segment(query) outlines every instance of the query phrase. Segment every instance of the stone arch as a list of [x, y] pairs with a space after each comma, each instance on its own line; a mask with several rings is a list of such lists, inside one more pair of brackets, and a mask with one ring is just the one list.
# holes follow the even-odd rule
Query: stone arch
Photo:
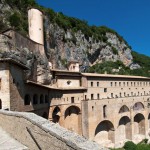
[[139, 102], [138, 102], [134, 104], [133, 109], [134, 111], [143, 110], [144, 108], [144, 107], [143, 103]]
[[33, 96], [33, 105], [39, 104], [38, 103], [38, 96], [39, 95], [35, 94]]
[[47, 112], [44, 112], [42, 116], [43, 118], [48, 119], [48, 116]]
[[143, 114], [139, 113], [135, 115], [134, 118], [134, 134], [137, 135], [135, 134], [145, 135], [145, 118]]
[[76, 106], [71, 106], [67, 108], [65, 112], [64, 118], [65, 124], [65, 128], [69, 129], [70, 130], [80, 134], [81, 130], [80, 127], [81, 129], [81, 121], [80, 108]]
[[42, 93], [40, 96], [40, 104], [43, 104], [44, 102], [44, 97]]
[[59, 123], [60, 117], [61, 112], [59, 107], [57, 106], [56, 106], [53, 111], [52, 116], [52, 118], [54, 123]]
[[125, 141], [126, 139], [131, 140], [132, 140], [132, 132], [131, 121], [129, 117], [127, 116], [123, 116], [119, 121], [118, 127], [116, 133], [117, 131], [117, 135], [119, 135], [117, 142], [118, 141]]
[[24, 105], [30, 105], [31, 99], [29, 94], [26, 94], [24, 98]]
[[80, 111], [80, 108], [76, 106], [71, 106], [67, 108], [65, 112], [65, 119], [68, 115], [69, 116], [72, 114], [77, 114], [78, 115]]
[[95, 141], [100, 144], [104, 143], [102, 144], [106, 145], [104, 144], [106, 141], [107, 145], [109, 141], [109, 143], [114, 143], [115, 138], [115, 134], [114, 125], [109, 120], [105, 120], [101, 122], [97, 125], [95, 132], [95, 134], [94, 141]]
[[124, 105], [120, 108], [119, 113], [129, 112], [129, 108], [125, 105]]

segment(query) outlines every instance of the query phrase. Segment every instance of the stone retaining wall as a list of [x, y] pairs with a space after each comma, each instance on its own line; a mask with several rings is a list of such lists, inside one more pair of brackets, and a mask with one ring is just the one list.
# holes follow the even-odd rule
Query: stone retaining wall
[[[1, 110], [0, 113], [0, 126], [13, 137], [23, 144], [27, 146], [31, 150], [35, 149], [36, 150], [40, 149], [44, 150], [99, 150], [104, 148], [100, 148], [100, 146], [95, 143], [84, 138], [75, 133], [74, 133], [63, 128], [57, 124], [55, 124], [47, 120], [32, 113], [21, 112], [17, 112], [5, 111]], [[37, 142], [40, 147], [40, 148], [35, 144]], [[31, 135], [29, 134], [28, 130], [30, 131]], [[32, 134], [33, 138], [30, 138]]]

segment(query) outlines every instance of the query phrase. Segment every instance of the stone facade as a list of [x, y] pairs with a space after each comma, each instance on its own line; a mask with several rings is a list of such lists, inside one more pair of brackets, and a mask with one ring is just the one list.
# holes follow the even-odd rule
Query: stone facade
[[1, 89], [0, 94], [1, 104], [1, 108], [14, 111], [20, 111], [33, 112], [36, 114], [48, 119], [54, 123], [58, 123], [63, 127], [77, 133], [106, 147], [121, 147], [125, 141], [130, 140], [134, 141], [135, 143], [139, 142], [143, 139], [148, 137], [148, 133], [150, 125], [149, 103], [150, 97], [150, 78], [144, 77], [116, 75], [98, 74], [82, 73], [69, 71], [51, 70], [53, 77], [53, 82], [49, 85], [43, 85], [32, 81], [26, 80], [24, 71], [28, 69], [27, 67], [11, 59], [0, 59], [0, 69]]
[[[78, 97], [72, 89], [67, 94], [63, 92], [61, 96], [58, 101], [55, 98], [51, 100], [50, 113], [56, 115], [52, 115], [53, 119], [58, 122], [61, 125], [70, 130], [75, 131], [80, 134], [91, 140], [93, 140], [102, 145], [110, 147], [119, 147], [123, 146], [124, 142], [130, 140], [134, 141], [136, 143], [147, 137], [147, 135], [149, 128], [149, 111], [150, 83], [150, 79], [145, 77], [129, 76], [117, 75], [97, 74], [81, 73], [81, 77], [78, 79], [81, 83], [79, 89], [84, 88], [81, 93], [81, 100], [77, 103], [72, 101], [73, 95], [76, 100]], [[70, 109], [70, 114], [67, 116], [65, 116], [68, 110], [66, 106], [67, 104]], [[64, 84], [65, 86], [68, 80], [64, 78]], [[66, 103], [65, 101], [66, 96], [68, 101]], [[81, 114], [81, 123], [79, 127], [80, 119]], [[80, 133], [80, 131], [75, 128], [82, 129]], [[59, 78], [57, 78], [57, 82], [59, 82]], [[74, 124], [72, 124], [72, 120], [74, 120]], [[62, 77], [64, 74], [62, 71]], [[69, 126], [65, 126], [66, 123]], [[64, 110], [64, 105], [66, 108]], [[78, 115], [78, 120], [76, 119]], [[72, 105], [70, 108], [70, 104]], [[72, 128], [69, 127], [72, 126]]]

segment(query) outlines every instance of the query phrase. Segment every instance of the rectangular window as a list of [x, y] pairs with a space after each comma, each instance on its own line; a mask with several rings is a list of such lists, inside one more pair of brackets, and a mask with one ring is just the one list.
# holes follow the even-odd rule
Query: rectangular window
[[126, 96], [126, 93], [124, 91], [124, 96]]
[[91, 100], [95, 99], [94, 98], [94, 94], [91, 94]]
[[104, 88], [104, 92], [107, 92], [107, 88]]
[[74, 97], [71, 97], [71, 103], [74, 103]]
[[111, 87], [113, 86], [113, 82], [110, 83]]
[[104, 105], [103, 108], [103, 117], [106, 118], [106, 107], [108, 106]]
[[97, 87], [99, 87], [99, 82], [97, 82]]
[[91, 82], [91, 87], [93, 87], [93, 82]]
[[97, 99], [99, 99], [100, 98], [98, 93], [97, 95]]
[[121, 86], [121, 82], [119, 82], [119, 86]]
[[111, 93], [111, 97], [113, 98], [113, 93]]
[[87, 95], [85, 95], [85, 101], [87, 99]]
[[122, 94], [120, 92], [120, 97], [122, 97]]

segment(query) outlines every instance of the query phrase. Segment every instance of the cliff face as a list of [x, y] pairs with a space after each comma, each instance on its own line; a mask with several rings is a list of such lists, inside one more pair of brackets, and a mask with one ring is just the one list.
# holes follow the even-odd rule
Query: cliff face
[[[131, 49], [126, 42], [122, 38], [121, 40], [117, 33], [106, 31], [100, 35], [104, 40], [97, 39], [92, 35], [88, 36], [83, 33], [84, 28], [81, 30], [79, 29], [75, 31], [70, 27], [64, 29], [64, 28], [60, 27], [61, 23], [59, 24], [51, 19], [51, 15], [45, 13], [44, 21], [45, 27], [45, 52], [48, 60], [52, 63], [54, 68], [63, 69], [67, 69], [67, 63], [70, 59], [79, 60], [81, 67], [81, 71], [85, 70], [89, 67], [101, 62], [110, 61], [115, 62], [118, 60], [122, 62], [125, 66], [129, 66], [132, 69], [136, 69], [141, 67], [137, 64], [133, 64], [133, 58], [131, 53]], [[17, 3], [13, 2], [9, 0], [0, 0], [0, 12], [1, 30], [12, 26], [19, 31], [23, 33], [27, 34], [27, 8], [20, 8]], [[34, 3], [32, 1], [28, 1], [29, 4]], [[19, 1], [20, 5], [24, 2], [23, 1]], [[42, 9], [47, 12], [46, 8], [40, 8]], [[55, 18], [57, 19], [57, 15], [52, 17]], [[44, 66], [48, 66], [47, 64]]]
[[78, 60], [82, 66], [82, 68], [86, 68], [86, 67], [95, 65], [97, 63], [101, 63], [105, 61], [111, 61], [116, 62], [117, 60], [122, 61], [125, 66], [131, 66], [135, 68], [141, 67], [133, 64], [133, 58], [131, 53], [131, 49], [128, 46], [124, 41], [120, 41], [118, 37], [115, 34], [107, 32], [106, 34], [107, 40], [106, 42], [101, 41], [97, 41], [92, 37], [85, 38], [85, 36], [81, 31], [77, 31], [75, 34], [71, 29], [66, 31], [59, 27], [59, 26], [55, 24], [48, 23], [45, 28], [46, 30], [46, 43], [47, 53], [49, 57], [49, 60], [53, 62], [54, 67], [59, 68], [65, 68], [66, 63], [70, 58], [76, 60]]

